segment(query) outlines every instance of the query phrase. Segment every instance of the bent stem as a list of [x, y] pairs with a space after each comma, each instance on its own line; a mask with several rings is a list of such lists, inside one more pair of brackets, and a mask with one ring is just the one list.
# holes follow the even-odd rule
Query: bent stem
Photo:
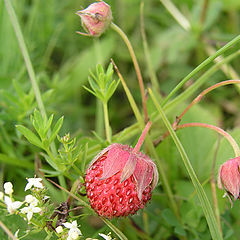
[[148, 120], [148, 117], [146, 101], [144, 86], [143, 80], [140, 68], [134, 51], [132, 46], [127, 36], [117, 25], [112, 22], [111, 25], [112, 29], [118, 33], [121, 37], [125, 43], [128, 49], [133, 62], [136, 73], [138, 79], [141, 95], [142, 101], [142, 105], [144, 113], [145, 122], [149, 121]]
[[175, 121], [173, 124], [173, 128], [175, 129], [179, 122], [180, 122], [182, 118], [191, 107], [197, 103], [200, 102], [203, 97], [204, 96], [208, 93], [217, 88], [223, 86], [231, 84], [240, 84], [240, 80], [227, 80], [216, 84], [206, 89], [199, 94], [185, 109], [181, 114]]
[[193, 122], [195, 123], [188, 123], [177, 126], [177, 130], [180, 129], [182, 129], [188, 127], [201, 127], [211, 129], [218, 133], [219, 134], [226, 138], [232, 147], [234, 151], [236, 157], [240, 156], [240, 151], [239, 147], [237, 143], [231, 135], [222, 129], [213, 125], [202, 123], [198, 123]]
[[190, 177], [196, 191], [202, 207], [205, 216], [210, 230], [211, 235], [213, 240], [221, 240], [223, 239], [214, 214], [213, 210], [205, 192], [197, 177], [197, 176], [185, 151], [180, 141], [165, 114], [162, 108], [158, 102], [151, 89], [149, 89], [149, 93], [152, 99], [157, 110], [161, 117], [171, 136], [181, 156], [183, 162]]

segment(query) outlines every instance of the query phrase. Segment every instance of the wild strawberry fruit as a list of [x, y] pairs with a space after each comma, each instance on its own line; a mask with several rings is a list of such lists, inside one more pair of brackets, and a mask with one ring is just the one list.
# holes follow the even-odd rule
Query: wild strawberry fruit
[[240, 192], [240, 174], [239, 170], [240, 164], [240, 157], [235, 157], [237, 158], [231, 159], [229, 160], [220, 166], [218, 177], [218, 187], [225, 190], [228, 197], [232, 204], [231, 196], [235, 201], [239, 198]]
[[80, 16], [82, 23], [83, 27], [87, 32], [88, 33], [76, 32], [82, 35], [89, 36], [99, 37], [109, 26], [112, 20], [112, 14], [110, 6], [103, 1], [99, 1], [91, 4], [87, 8], [77, 12], [76, 14]]
[[146, 155], [138, 151], [139, 150], [152, 123], [149, 122], [145, 128], [134, 149], [127, 145], [123, 145], [115, 143], [102, 150], [93, 160], [88, 169], [85, 180], [87, 196], [88, 197], [92, 208], [100, 215], [108, 218], [126, 216], [130, 214], [135, 214], [138, 210], [143, 208], [147, 202], [151, 199], [151, 194], [157, 183], [158, 179], [158, 174], [156, 166], [152, 160]]

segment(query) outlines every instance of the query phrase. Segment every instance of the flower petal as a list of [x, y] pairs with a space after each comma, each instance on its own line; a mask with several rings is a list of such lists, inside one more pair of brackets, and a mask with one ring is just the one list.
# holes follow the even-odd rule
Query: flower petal
[[107, 154], [107, 158], [104, 163], [103, 170], [102, 180], [108, 178], [112, 176], [118, 172], [123, 169], [126, 163], [129, 158], [130, 152], [133, 149], [128, 146], [129, 145], [114, 144], [114, 146], [111, 145], [112, 146], [110, 149]]

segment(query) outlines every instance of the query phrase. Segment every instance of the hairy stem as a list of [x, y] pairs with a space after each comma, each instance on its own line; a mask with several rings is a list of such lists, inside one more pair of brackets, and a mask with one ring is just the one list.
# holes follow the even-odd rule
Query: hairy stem
[[142, 105], [144, 113], [145, 121], [146, 123], [148, 120], [147, 106], [146, 103], [145, 90], [142, 76], [140, 68], [134, 51], [130, 41], [129, 40], [127, 36], [116, 24], [112, 23], [111, 24], [112, 29], [116, 31], [121, 37], [125, 43], [128, 49], [133, 62], [136, 73], [138, 80], [141, 94], [142, 100]]

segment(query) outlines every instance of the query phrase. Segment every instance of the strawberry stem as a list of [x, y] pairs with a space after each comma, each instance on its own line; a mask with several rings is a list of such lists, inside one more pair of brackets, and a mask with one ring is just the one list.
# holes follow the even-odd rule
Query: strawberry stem
[[143, 143], [147, 133], [148, 133], [149, 130], [152, 124], [152, 123], [150, 120], [146, 125], [137, 143], [134, 148], [133, 153], [137, 153], [140, 149]]

